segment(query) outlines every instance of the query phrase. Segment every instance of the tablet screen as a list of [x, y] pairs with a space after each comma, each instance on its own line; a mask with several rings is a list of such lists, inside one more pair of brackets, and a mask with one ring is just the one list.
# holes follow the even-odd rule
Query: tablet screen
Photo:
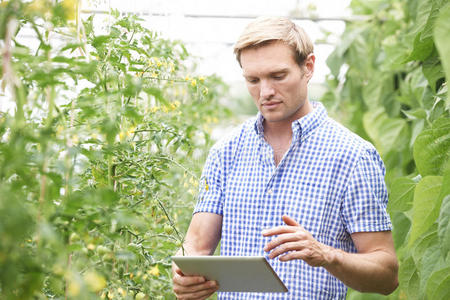
[[288, 290], [268, 262], [265, 257], [261, 256], [252, 257], [244, 256], [174, 256], [172, 259], [185, 275], [200, 275], [209, 280], [216, 280], [219, 284], [219, 291], [224, 292], [287, 292]]

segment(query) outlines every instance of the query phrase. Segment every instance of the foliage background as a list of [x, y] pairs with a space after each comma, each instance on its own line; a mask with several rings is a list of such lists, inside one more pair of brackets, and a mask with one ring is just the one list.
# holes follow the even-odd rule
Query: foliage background
[[[94, 26], [94, 18], [80, 19], [77, 1], [55, 1], [38, 0], [33, 2], [11, 1], [1, 3], [0, 32], [2, 50], [2, 100], [13, 105], [1, 112], [0, 119], [0, 293], [2, 299], [172, 299], [170, 279], [170, 258], [181, 244], [192, 209], [200, 169], [210, 144], [210, 127], [229, 114], [217, 103], [228, 87], [218, 78], [198, 76], [184, 66], [193, 65], [182, 42], [164, 40], [141, 25], [135, 16], [120, 17], [118, 12], [112, 12], [110, 22], [101, 27]], [[36, 46], [22, 44], [19, 35], [23, 32], [35, 36]]]
[[327, 60], [332, 74], [328, 80], [328, 90], [321, 100], [329, 107], [331, 114], [360, 135], [372, 141], [381, 154], [387, 169], [386, 181], [390, 190], [390, 196], [388, 209], [393, 221], [395, 246], [400, 263], [400, 285], [394, 294], [387, 297], [350, 292], [348, 299], [448, 299], [450, 295], [450, 233], [449, 229], [450, 201], [450, 129], [448, 80], [450, 72], [450, 5], [448, 1], [432, 0], [394, 1], [390, 0], [368, 1], [353, 0], [351, 6], [355, 14], [368, 17], [365, 21], [349, 23], [339, 45]]

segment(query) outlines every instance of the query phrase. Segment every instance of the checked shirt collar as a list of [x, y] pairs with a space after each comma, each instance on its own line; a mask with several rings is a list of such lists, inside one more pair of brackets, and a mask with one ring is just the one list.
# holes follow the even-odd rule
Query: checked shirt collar
[[[305, 116], [292, 122], [293, 142], [299, 142], [305, 139], [317, 128], [327, 119], [327, 114], [326, 110], [323, 105], [319, 102], [312, 101], [313, 111], [309, 113]], [[254, 128], [257, 135], [264, 139], [264, 129], [263, 124], [264, 118], [260, 112], [258, 112], [256, 119]]]

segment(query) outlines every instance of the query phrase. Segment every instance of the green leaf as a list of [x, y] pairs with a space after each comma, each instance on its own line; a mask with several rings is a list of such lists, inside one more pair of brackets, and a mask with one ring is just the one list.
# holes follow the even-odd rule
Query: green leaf
[[393, 214], [391, 212], [393, 226], [393, 230], [392, 232], [396, 249], [400, 249], [406, 239], [411, 226], [411, 222], [409, 218], [405, 215], [406, 214], [401, 212], [397, 212]]
[[440, 119], [434, 122], [432, 128], [424, 131], [418, 135], [414, 143], [413, 150], [413, 154], [416, 165], [419, 171], [422, 176], [433, 175], [442, 175], [443, 171], [444, 163], [450, 159], [450, 119]]
[[439, 270], [433, 273], [430, 277], [427, 283], [426, 288], [427, 299], [440, 300], [447, 300], [450, 295], [450, 266], [446, 266], [446, 267]]
[[[448, 84], [450, 76], [450, 34], [449, 36], [450, 28], [450, 3], [446, 3], [448, 4], [442, 8], [438, 17], [435, 24], [434, 31], [434, 40], [437, 49], [440, 55], [441, 60]], [[450, 108], [450, 91], [448, 91], [446, 104], [447, 108]]]
[[437, 86], [438, 80], [445, 77], [445, 75], [442, 66], [438, 57], [436, 56], [432, 56], [432, 57], [428, 59], [423, 63], [422, 68], [425, 77], [427, 78], [428, 82], [434, 93], [436, 93], [439, 86]]
[[403, 42], [399, 42], [398, 37], [399, 36], [389, 35], [382, 42], [382, 48], [386, 55], [386, 59], [382, 65], [384, 65], [390, 70], [397, 68], [403, 68], [402, 62], [406, 60], [409, 55], [410, 50], [408, 47], [408, 43]]
[[109, 41], [111, 38], [111, 36], [109, 35], [101, 35], [97, 36], [93, 39], [92, 44], [93, 47], [98, 48]]
[[343, 37], [343, 39], [338, 45], [334, 51], [330, 54], [326, 61], [327, 65], [330, 69], [330, 70], [334, 77], [338, 77], [341, 66], [344, 62], [343, 56], [351, 46], [356, 38], [360, 37], [361, 33], [367, 28], [363, 26], [355, 26], [355, 27], [346, 32], [346, 33]]
[[418, 299], [420, 287], [420, 283], [418, 271], [414, 261], [411, 256], [403, 260], [400, 264], [399, 273], [399, 277], [400, 287], [407, 293], [408, 297], [407, 299]]
[[[443, 171], [444, 177], [443, 182], [445, 183], [449, 183], [450, 181], [450, 160], [448, 160], [445, 164], [444, 162]], [[440, 199], [442, 200], [448, 195], [450, 195], [450, 184], [444, 184], [441, 190]]]
[[428, 176], [423, 178], [417, 185], [414, 193], [413, 212], [411, 234], [409, 242], [410, 246], [423, 234], [431, 227], [436, 220], [439, 214], [440, 203], [439, 200], [439, 196], [442, 184], [443, 178], [442, 176]]
[[[414, 122], [411, 129], [411, 139], [409, 143], [409, 147], [412, 148], [418, 135], [422, 132], [425, 125], [425, 120], [423, 119], [416, 122]], [[412, 153], [410, 153], [411, 155], [412, 157]]]
[[409, 56], [406, 60], [405, 63], [407, 62], [416, 60], [417, 61], [423, 61], [425, 60], [432, 54], [434, 46], [433, 40], [430, 36], [430, 38], [423, 39], [421, 38], [422, 32], [419, 32], [416, 37], [414, 41], [414, 46], [413, 50]]
[[436, 19], [437, 19], [440, 10], [447, 0], [432, 0], [432, 6], [426, 23], [423, 29], [421, 36], [422, 39], [426, 39], [432, 37]]
[[425, 119], [429, 116], [427, 116], [427, 111], [423, 108], [419, 107], [421, 108], [412, 109], [407, 111], [402, 110], [402, 111], [408, 118], [412, 120], [421, 119]]
[[326, 60], [326, 63], [331, 72], [332, 75], [337, 78], [339, 74], [340, 70], [341, 67], [344, 61], [341, 55], [340, 57], [338, 51], [335, 50], [330, 54]]
[[440, 214], [438, 220], [438, 232], [439, 242], [441, 246], [441, 251], [443, 256], [447, 258], [450, 251], [450, 194], [444, 197], [441, 205]]
[[434, 227], [430, 231], [424, 234], [420, 237], [419, 237], [415, 243], [413, 248], [411, 250], [413, 258], [417, 266], [418, 265], [419, 266], [424, 258], [425, 258], [425, 252], [436, 245], [438, 245], [438, 241], [437, 232]]
[[106, 136], [107, 143], [112, 145], [114, 142], [115, 138], [119, 131], [119, 129], [118, 122], [114, 119], [108, 118], [103, 119], [101, 126], [101, 130]]
[[158, 88], [154, 87], [144, 87], [143, 90], [146, 93], [155, 97], [160, 103], [160, 104], [167, 105], [170, 103], [164, 98], [162, 91]]
[[430, 14], [432, 11], [433, 3], [431, 3], [435, 0], [421, 0], [417, 2], [416, 13], [416, 17], [414, 21], [414, 25], [413, 30], [415, 35], [420, 32], [423, 31], [426, 25], [429, 18]]
[[[438, 242], [436, 237], [434, 245], [433, 243], [428, 246], [430, 247], [424, 250], [421, 261], [419, 269], [420, 269], [420, 298], [423, 299], [427, 297], [425, 297], [426, 291], [426, 283], [427, 281], [436, 269], [442, 266], [437, 262], [442, 262], [441, 253]], [[434, 232], [433, 236], [436, 236], [436, 232]]]
[[406, 75], [403, 81], [401, 81], [400, 90], [397, 94], [397, 100], [413, 108], [414, 109], [418, 107], [423, 107], [422, 101], [423, 95], [425, 91], [428, 86], [428, 82], [421, 69], [422, 68], [417, 68], [406, 74]]
[[[441, 209], [440, 214], [438, 220], [438, 234], [440, 241], [442, 253], [444, 257], [447, 257], [450, 252], [450, 230], [449, 226], [450, 222], [450, 184], [443, 184], [440, 195], [441, 203]], [[444, 169], [445, 169], [444, 173], [443, 182], [446, 183], [450, 182], [450, 161], [448, 161]]]
[[375, 81], [371, 81], [366, 85], [364, 86], [363, 91], [363, 97], [364, 101], [368, 107], [373, 108], [379, 107], [381, 103], [381, 97], [383, 90], [383, 85], [380, 81], [383, 79], [379, 78], [379, 80]]
[[364, 114], [363, 119], [363, 126], [367, 133], [374, 143], [381, 155], [384, 155], [393, 149], [398, 149], [405, 146], [404, 139], [408, 137], [404, 133], [407, 125], [404, 119], [398, 118], [389, 118], [382, 107], [378, 109], [369, 111]]
[[70, 52], [72, 53], [74, 51], [78, 48], [83, 48], [84, 44], [82, 43], [78, 43], [78, 42], [76, 43], [69, 43], [64, 46], [60, 51], [62, 52], [67, 50], [71, 50]]
[[429, 57], [432, 53], [434, 48], [433, 38], [431, 33], [433, 28], [435, 24], [435, 20], [440, 8], [444, 2], [444, 0], [424, 0], [419, 2], [419, 6], [417, 10], [417, 17], [415, 21], [413, 34], [415, 34], [413, 49], [410, 55], [404, 62], [406, 62], [414, 60], [423, 61]]
[[414, 190], [416, 186], [416, 182], [412, 179], [405, 177], [395, 179], [392, 183], [391, 188], [391, 193], [390, 198], [388, 204], [389, 211], [400, 211], [402, 212], [407, 211], [412, 208], [413, 201], [414, 195]]

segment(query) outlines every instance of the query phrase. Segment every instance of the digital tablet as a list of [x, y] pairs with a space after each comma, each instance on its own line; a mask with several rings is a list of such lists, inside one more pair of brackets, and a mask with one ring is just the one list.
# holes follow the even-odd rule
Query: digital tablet
[[288, 290], [284, 284], [267, 261], [265, 257], [261, 256], [191, 256], [173, 256], [172, 259], [185, 275], [200, 275], [209, 280], [216, 280], [220, 286], [218, 291], [225, 292], [287, 292]]

